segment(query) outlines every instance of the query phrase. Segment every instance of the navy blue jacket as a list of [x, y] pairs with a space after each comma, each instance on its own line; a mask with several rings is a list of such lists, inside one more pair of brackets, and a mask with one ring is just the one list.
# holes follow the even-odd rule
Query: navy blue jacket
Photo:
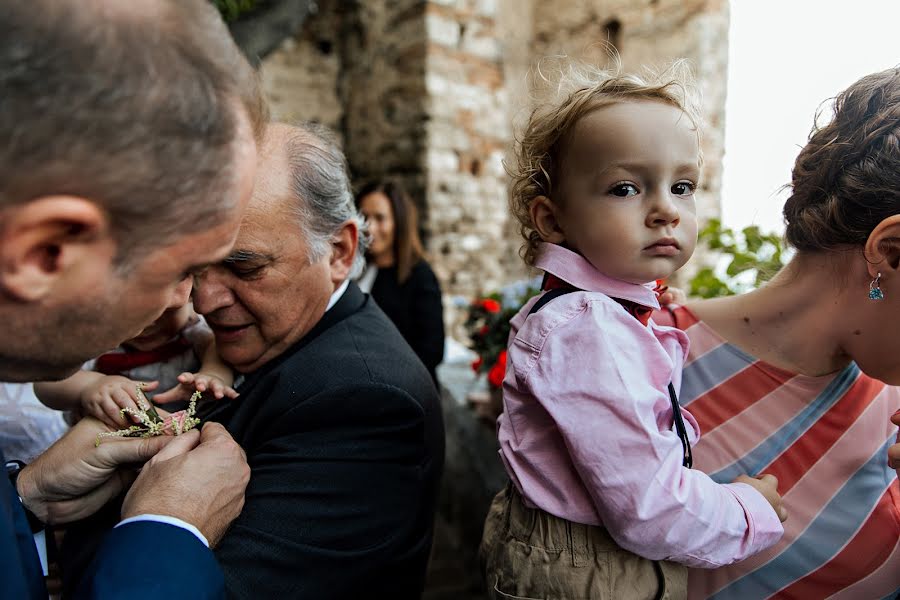
[[[84, 576], [76, 594], [78, 598], [125, 598], [138, 600], [154, 598], [224, 598], [224, 582], [222, 573], [212, 553], [190, 532], [168, 524], [153, 522], [134, 522], [112, 530], [105, 535], [96, 557]], [[48, 596], [34, 540], [17, 495], [4, 473], [0, 488], [0, 598], [45, 600]]]

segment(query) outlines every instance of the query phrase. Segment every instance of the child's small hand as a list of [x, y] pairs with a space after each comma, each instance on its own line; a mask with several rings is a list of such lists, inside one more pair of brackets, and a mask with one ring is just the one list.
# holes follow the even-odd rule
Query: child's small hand
[[786, 508], [783, 505], [783, 501], [781, 496], [777, 491], [777, 487], [778, 481], [776, 477], [770, 474], [764, 474], [756, 478], [745, 475], [741, 475], [734, 480], [735, 483], [744, 483], [749, 485], [756, 489], [770, 504], [778, 516], [781, 522], [785, 522], [788, 516]]
[[[888, 462], [889, 466], [897, 471], [898, 477], [900, 477], [900, 431], [898, 431], [895, 444], [891, 445], [888, 449]], [[891, 416], [890, 421], [895, 425], [900, 425], [900, 409]]]
[[659, 295], [658, 301], [661, 306], [666, 306], [671, 304], [684, 305], [687, 301], [686, 293], [680, 288], [666, 286]]
[[[136, 388], [141, 383], [122, 376], [104, 376], [85, 388], [81, 394], [81, 404], [83, 413], [94, 416], [109, 426], [115, 428], [119, 428], [130, 423], [131, 419], [120, 412], [124, 408], [138, 409]], [[142, 384], [145, 391], [151, 391], [159, 385], [157, 381]]]
[[233, 399], [239, 395], [234, 389], [226, 384], [219, 376], [203, 373], [193, 373], [185, 372], [178, 376], [179, 385], [169, 390], [155, 395], [153, 399], [155, 403], [164, 404], [182, 400], [187, 402], [195, 390], [202, 392], [211, 392], [214, 398], [218, 400], [226, 397]]

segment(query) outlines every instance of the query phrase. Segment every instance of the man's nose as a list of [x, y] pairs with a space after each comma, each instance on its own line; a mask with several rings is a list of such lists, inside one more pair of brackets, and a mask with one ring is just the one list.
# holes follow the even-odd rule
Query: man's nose
[[192, 296], [193, 303], [195, 311], [201, 314], [207, 315], [217, 310], [233, 303], [233, 295], [213, 268], [209, 268], [194, 276]]
[[167, 309], [179, 308], [185, 305], [190, 298], [192, 286], [192, 279], [189, 275], [179, 283], [174, 290]]

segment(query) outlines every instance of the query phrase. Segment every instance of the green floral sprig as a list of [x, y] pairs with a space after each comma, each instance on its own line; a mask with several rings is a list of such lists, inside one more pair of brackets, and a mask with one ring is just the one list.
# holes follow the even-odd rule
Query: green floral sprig
[[99, 446], [104, 438], [127, 437], [138, 437], [145, 438], [163, 435], [180, 435], [194, 428], [200, 423], [200, 419], [194, 417], [196, 410], [196, 403], [202, 395], [200, 391], [195, 391], [192, 395], [187, 409], [173, 413], [163, 418], [159, 414], [143, 393], [143, 385], [137, 384], [138, 411], [127, 406], [119, 411], [122, 416], [129, 415], [135, 418], [140, 422], [116, 431], [98, 433], [94, 446]]

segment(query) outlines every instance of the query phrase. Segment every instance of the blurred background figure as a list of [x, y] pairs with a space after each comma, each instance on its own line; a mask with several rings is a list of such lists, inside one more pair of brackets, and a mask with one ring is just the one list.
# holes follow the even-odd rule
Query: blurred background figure
[[37, 456], [42, 453], [68, 429], [63, 413], [46, 407], [36, 397], [31, 383], [10, 383], [0, 382], [0, 450], [7, 456], [14, 456], [26, 462], [30, 462]]
[[363, 291], [369, 293], [396, 326], [426, 367], [436, 384], [436, 368], [443, 358], [445, 337], [440, 286], [434, 273], [426, 260], [417, 229], [418, 223], [416, 208], [406, 191], [398, 182], [388, 180], [369, 183], [359, 191], [356, 201], [357, 207], [366, 219], [371, 240], [367, 257], [367, 267], [357, 283]]

